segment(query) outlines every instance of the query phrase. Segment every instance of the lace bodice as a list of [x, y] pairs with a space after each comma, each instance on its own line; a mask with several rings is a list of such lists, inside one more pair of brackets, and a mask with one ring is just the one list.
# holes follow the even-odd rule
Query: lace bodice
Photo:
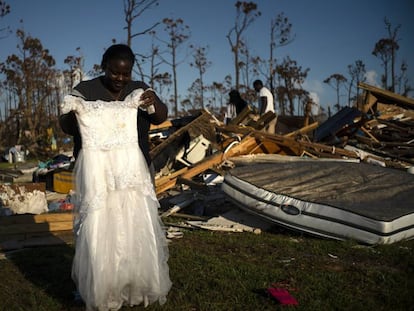
[[137, 89], [127, 96], [124, 101], [116, 101], [108, 102], [99, 100], [95, 101], [86, 101], [79, 97], [68, 95], [64, 98], [61, 108], [62, 113], [66, 113], [73, 111], [76, 113], [82, 137], [82, 149], [95, 149], [106, 150], [118, 146], [136, 144], [138, 140], [137, 125], [137, 110], [141, 103], [140, 97], [143, 92], [143, 89]]

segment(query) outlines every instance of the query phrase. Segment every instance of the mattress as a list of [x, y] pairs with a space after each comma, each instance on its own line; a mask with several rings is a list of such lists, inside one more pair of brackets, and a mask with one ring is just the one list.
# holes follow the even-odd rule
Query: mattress
[[257, 215], [282, 226], [319, 236], [341, 240], [351, 239], [368, 244], [388, 244], [413, 238], [414, 234], [414, 175], [401, 170], [376, 166], [364, 163], [313, 160], [309, 159], [293, 161], [277, 161], [237, 166], [226, 173], [221, 189], [243, 210]]

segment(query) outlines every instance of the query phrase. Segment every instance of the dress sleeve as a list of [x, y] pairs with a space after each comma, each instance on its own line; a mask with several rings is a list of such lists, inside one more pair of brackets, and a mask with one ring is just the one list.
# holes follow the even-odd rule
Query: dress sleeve
[[70, 95], [66, 95], [63, 100], [63, 101], [60, 105], [61, 113], [64, 114], [68, 113], [71, 111], [75, 111], [79, 110], [82, 99], [76, 96]]

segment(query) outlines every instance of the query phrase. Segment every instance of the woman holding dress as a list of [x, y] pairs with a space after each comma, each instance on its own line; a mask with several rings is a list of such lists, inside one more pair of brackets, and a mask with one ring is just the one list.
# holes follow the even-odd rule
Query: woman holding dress
[[106, 75], [79, 83], [70, 95], [66, 96], [61, 106], [61, 126], [64, 131], [74, 136], [76, 162], [74, 170], [76, 184], [74, 218], [75, 252], [72, 268], [72, 276], [80, 295], [88, 310], [118, 310], [124, 305], [147, 305], [157, 301], [163, 304], [172, 285], [169, 276], [167, 240], [158, 213], [159, 204], [156, 197], [148, 164], [150, 165], [148, 139], [148, 131], [150, 123], [158, 124], [164, 121], [167, 115], [167, 108], [144, 82], [132, 81], [131, 74], [135, 59], [133, 52], [127, 45], [118, 44], [109, 47], [103, 56], [101, 66]]

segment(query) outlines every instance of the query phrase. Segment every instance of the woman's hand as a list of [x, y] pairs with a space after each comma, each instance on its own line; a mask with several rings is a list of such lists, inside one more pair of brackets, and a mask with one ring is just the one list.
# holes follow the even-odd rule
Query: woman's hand
[[152, 89], [146, 89], [142, 94], [140, 98], [141, 102], [140, 108], [149, 112], [147, 113], [151, 113], [151, 106], [153, 111], [155, 109], [154, 106], [158, 99], [156, 94], [155, 93]]

